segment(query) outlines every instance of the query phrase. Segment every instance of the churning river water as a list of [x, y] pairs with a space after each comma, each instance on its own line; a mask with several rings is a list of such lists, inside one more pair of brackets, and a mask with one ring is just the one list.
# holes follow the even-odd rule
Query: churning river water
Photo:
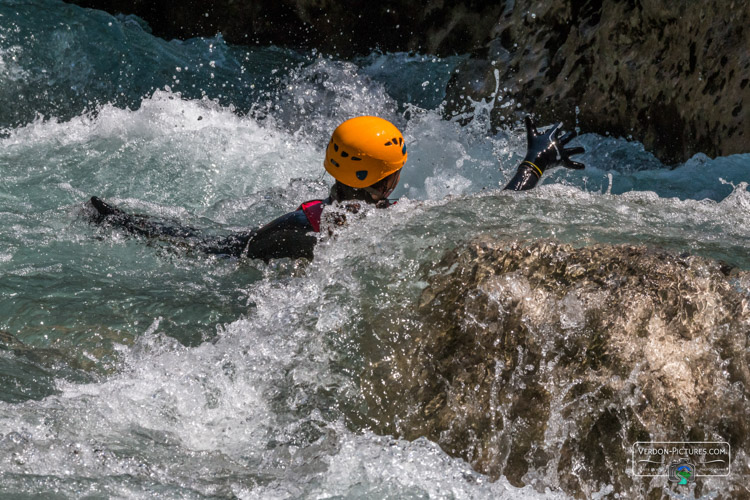
[[[424, 438], [411, 442], [372, 432], [360, 382], [361, 366], [390, 330], [386, 327], [416, 303], [425, 285], [425, 268], [461, 242], [484, 233], [525, 240], [551, 238], [578, 246], [600, 243], [637, 243], [716, 259], [750, 270], [750, 154], [711, 159], [700, 154], [674, 169], [663, 165], [638, 143], [588, 133], [575, 141], [586, 148], [584, 171], [553, 170], [531, 193], [501, 192], [525, 151], [525, 134], [520, 124], [491, 134], [487, 106], [479, 103], [473, 123], [464, 126], [442, 119], [440, 108], [448, 78], [460, 59], [383, 53], [350, 61], [272, 47], [252, 48], [229, 46], [220, 38], [167, 41], [154, 37], [139, 19], [83, 9], [52, 0], [1, 0], [0, 19], [0, 491], [12, 496], [202, 498], [565, 498], [551, 488], [514, 487], [503, 477], [494, 482]], [[310, 199], [325, 197], [330, 181], [322, 166], [324, 146], [338, 122], [360, 114], [377, 114], [403, 129], [410, 153], [392, 209], [372, 211], [319, 245], [310, 264], [281, 261], [267, 264], [194, 255], [89, 224], [87, 199], [95, 194], [128, 210], [176, 220], [216, 234], [256, 227]]]

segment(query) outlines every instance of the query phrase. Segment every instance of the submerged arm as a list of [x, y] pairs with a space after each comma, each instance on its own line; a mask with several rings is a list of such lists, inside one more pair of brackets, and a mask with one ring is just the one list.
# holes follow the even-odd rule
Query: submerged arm
[[519, 166], [516, 174], [504, 189], [518, 191], [532, 189], [537, 183], [546, 169], [559, 165], [572, 169], [583, 169], [585, 165], [570, 159], [570, 156], [584, 153], [584, 148], [580, 147], [567, 148], [563, 147], [576, 136], [576, 132], [572, 131], [562, 135], [561, 123], [542, 133], [538, 132], [531, 118], [527, 116], [525, 120], [527, 132], [527, 154]]
[[174, 221], [161, 221], [148, 216], [129, 214], [118, 208], [105, 202], [97, 197], [91, 197], [91, 203], [98, 213], [91, 219], [96, 223], [104, 224], [118, 228], [134, 235], [164, 242], [179, 247], [195, 250], [209, 254], [216, 254], [239, 257], [247, 245], [254, 232], [240, 233], [235, 233], [225, 237], [207, 236], [192, 227], [182, 225]]
[[301, 209], [278, 218], [257, 230], [235, 233], [222, 237], [201, 235], [196, 229], [173, 222], [167, 223], [142, 215], [132, 215], [104, 202], [96, 197], [91, 197], [91, 203], [98, 212], [93, 219], [96, 223], [112, 225], [135, 235], [157, 240], [180, 247], [196, 250], [206, 254], [239, 257], [258, 258], [267, 261], [274, 258], [297, 258], [301, 257], [312, 258], [314, 246], [318, 239], [309, 233], [314, 229]]

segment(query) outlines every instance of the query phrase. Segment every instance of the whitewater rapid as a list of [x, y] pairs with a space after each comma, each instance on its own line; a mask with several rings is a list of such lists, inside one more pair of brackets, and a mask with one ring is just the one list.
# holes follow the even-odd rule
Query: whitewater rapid
[[[532, 193], [501, 192], [523, 155], [526, 143], [521, 123], [491, 134], [485, 107], [479, 105], [475, 121], [466, 127], [442, 119], [440, 105], [446, 81], [458, 60], [401, 54], [376, 54], [353, 62], [274, 48], [228, 47], [221, 38], [166, 42], [152, 37], [139, 19], [86, 10], [57, 2], [10, 1], [0, 4], [0, 330], [8, 335], [0, 351], [0, 491], [8, 493], [174, 498], [238, 497], [243, 498], [566, 498], [550, 489], [512, 486], [504, 477], [494, 482], [423, 438], [412, 442], [374, 434], [359, 384], [364, 362], [410, 313], [426, 283], [426, 269], [449, 249], [479, 234], [523, 240], [551, 238], [578, 246], [600, 243], [645, 244], [720, 260], [750, 270], [750, 194], [748, 190], [750, 154], [711, 159], [700, 154], [675, 169], [663, 165], [638, 143], [586, 133], [576, 141], [585, 148], [586, 171], [553, 170]], [[339, 121], [360, 114], [380, 114], [403, 129], [410, 153], [392, 209], [371, 211], [318, 246], [313, 262], [248, 262], [194, 255], [90, 225], [86, 200], [94, 194], [127, 209], [221, 233], [256, 227], [310, 199], [325, 197], [330, 183], [322, 167], [324, 144]]]

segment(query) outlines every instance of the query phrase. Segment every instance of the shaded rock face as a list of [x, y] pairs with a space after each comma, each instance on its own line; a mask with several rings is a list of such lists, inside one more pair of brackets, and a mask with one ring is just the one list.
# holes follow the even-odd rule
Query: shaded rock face
[[114, 13], [135, 14], [147, 21], [155, 35], [166, 38], [188, 38], [198, 36], [213, 36], [220, 31], [228, 42], [240, 44], [274, 44], [284, 46], [315, 48], [345, 57], [369, 53], [376, 49], [387, 51], [414, 51], [437, 54], [467, 53], [483, 44], [502, 10], [502, 2], [487, 2], [471, 0], [461, 2], [389, 0], [374, 2], [359, 0], [340, 2], [328, 0], [279, 0], [275, 1], [227, 0], [204, 1], [192, 0], [177, 2], [170, 0], [71, 0], [70, 3]]
[[[478, 470], [496, 478], [504, 474], [513, 484], [560, 489], [577, 497], [589, 497], [609, 484], [626, 497], [662, 498], [667, 478], [633, 478], [628, 472], [632, 446], [637, 441], [728, 441], [736, 452], [732, 470], [746, 470], [750, 436], [748, 428], [750, 301], [738, 283], [748, 277], [712, 261], [633, 246], [597, 246], [579, 249], [552, 242], [527, 244], [479, 239], [448, 253], [428, 274], [429, 285], [423, 292], [417, 313], [419, 327], [406, 332], [409, 339], [378, 360], [371, 360], [362, 383], [377, 430], [411, 439], [426, 436], [454, 456], [463, 457]], [[746, 486], [738, 475], [713, 483], [700, 480], [695, 493], [720, 490], [728, 498], [748, 497]]]
[[585, 132], [609, 133], [638, 140], [665, 163], [683, 162], [699, 151], [714, 156], [750, 152], [750, 3], [725, 0], [709, 3], [684, 1], [668, 2], [644, 0], [606, 0], [579, 2], [569, 0], [560, 2], [510, 2], [489, 36], [492, 40], [457, 72], [448, 87], [446, 112], [449, 116], [464, 113], [472, 107], [469, 99], [491, 99], [497, 83], [501, 89], [493, 108], [493, 125], [500, 126], [513, 116], [517, 103], [523, 110], [534, 111], [544, 124], [563, 120], [571, 126], [576, 123]]

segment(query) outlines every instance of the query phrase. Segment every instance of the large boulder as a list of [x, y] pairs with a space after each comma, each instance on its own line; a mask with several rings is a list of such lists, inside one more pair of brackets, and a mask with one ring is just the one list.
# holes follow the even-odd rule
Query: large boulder
[[[638, 441], [728, 441], [735, 452], [734, 471], [747, 470], [750, 432], [747, 416], [750, 412], [750, 301], [747, 275], [707, 259], [636, 246], [600, 245], [579, 249], [553, 242], [520, 243], [477, 239], [450, 252], [427, 272], [429, 285], [423, 292], [413, 325], [397, 337], [408, 339], [370, 362], [362, 383], [376, 430], [412, 439], [425, 436], [494, 478], [504, 475], [514, 484], [559, 489], [580, 498], [608, 489], [627, 497], [662, 498], [666, 478], [635, 478], [629, 473], [632, 445]], [[713, 480], [700, 479], [695, 493], [720, 490], [728, 499], [748, 494], [741, 475]]]
[[558, 2], [525, 1], [510, 3], [489, 36], [493, 40], [459, 68], [448, 87], [446, 112], [450, 116], [471, 113], [472, 101], [494, 99], [492, 115], [494, 125], [501, 126], [514, 116], [517, 107], [536, 113], [545, 124], [563, 120], [570, 126], [577, 125], [584, 131], [637, 139], [664, 162], [672, 164], [684, 161], [699, 151], [712, 156], [750, 152], [750, 3], [727, 0], [711, 2], [636, 0], [607, 0], [580, 2], [567, 0]]

